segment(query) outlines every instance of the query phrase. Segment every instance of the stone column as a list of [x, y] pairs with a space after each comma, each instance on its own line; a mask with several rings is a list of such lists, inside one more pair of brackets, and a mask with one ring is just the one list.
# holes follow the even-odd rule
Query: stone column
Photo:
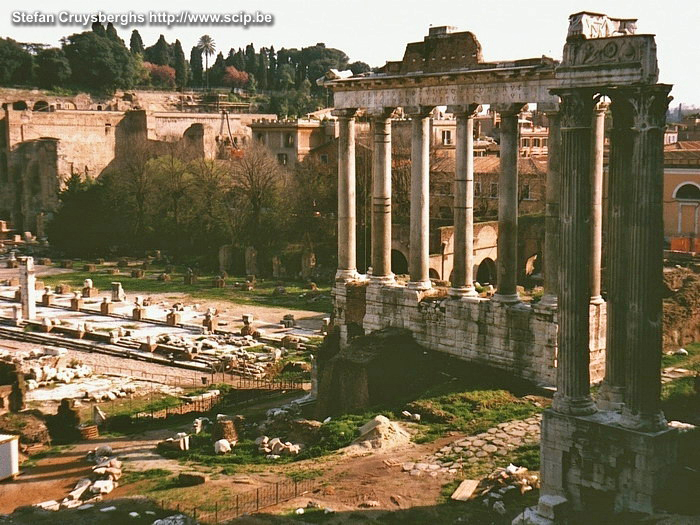
[[356, 109], [343, 109], [333, 111], [338, 118], [339, 127], [338, 176], [338, 267], [336, 275], [336, 281], [348, 281], [358, 278], [356, 266], [356, 186], [355, 163], [355, 137], [354, 118], [356, 113]]
[[424, 107], [405, 108], [412, 121], [411, 178], [410, 233], [410, 255], [409, 266], [410, 280], [408, 287], [415, 290], [427, 290], [432, 286], [429, 277], [429, 210], [430, 132], [430, 113], [433, 107]]
[[628, 212], [630, 196], [632, 149], [632, 108], [628, 97], [617, 96], [610, 105], [614, 124], [610, 134], [610, 151], [608, 175], [608, 196], [606, 268], [606, 285], [607, 293], [606, 316], [606, 348], [605, 379], [600, 389], [597, 401], [600, 409], [607, 410], [621, 410], [624, 399], [625, 371], [627, 345], [627, 326], [626, 317], [629, 306], [627, 300], [627, 283], [629, 275], [628, 257], [629, 249]]
[[604, 302], [601, 295], [602, 239], [603, 205], [603, 171], [604, 149], [605, 115], [608, 103], [600, 102], [594, 107], [591, 146], [591, 172], [592, 176], [591, 187], [592, 194], [591, 241], [592, 262], [591, 267], [591, 304], [600, 304]]
[[474, 208], [474, 182], [473, 135], [474, 117], [481, 106], [473, 104], [453, 108], [456, 119], [455, 185], [453, 213], [454, 213], [453, 275], [451, 284], [450, 295], [454, 297], [474, 297], [479, 296], [473, 284], [473, 274], [474, 258], [473, 254], [474, 222], [473, 212]]
[[497, 270], [498, 276], [497, 291], [492, 300], [505, 303], [512, 303], [520, 301], [517, 291], [518, 197], [518, 177], [519, 135], [518, 118], [524, 104], [511, 104], [503, 106], [495, 106], [495, 110], [501, 114], [500, 138], [500, 169], [498, 193], [499, 202], [498, 207], [498, 243]]
[[391, 115], [393, 107], [373, 116], [372, 124], [374, 141], [373, 155], [372, 218], [372, 271], [371, 282], [379, 284], [388, 284], [394, 282], [394, 276], [391, 270], [391, 185]]
[[546, 111], [549, 126], [548, 141], [548, 161], [546, 179], [546, 190], [544, 264], [544, 294], [539, 304], [546, 307], [555, 308], [557, 304], [559, 292], [559, 256], [558, 252], [560, 239], [559, 209], [561, 166], [560, 151], [561, 147], [560, 116], [558, 109]]
[[557, 372], [557, 391], [554, 397], [553, 409], [561, 413], [573, 415], [582, 415], [594, 413], [596, 408], [590, 395], [589, 357], [590, 325], [589, 317], [591, 256], [590, 249], [591, 227], [590, 152], [593, 100], [591, 91], [583, 89], [563, 89], [554, 91], [561, 99], [561, 139], [560, 236], [560, 253], [558, 316], [559, 322]]
[[34, 264], [33, 257], [21, 257], [19, 260], [20, 274], [20, 288], [21, 298], [22, 318], [26, 320], [31, 320], [36, 319], [36, 279], [34, 271]]
[[667, 109], [670, 101], [668, 95], [671, 85], [656, 85], [635, 88], [629, 96], [632, 109], [632, 149], [628, 221], [629, 249], [626, 259], [629, 273], [627, 297], [628, 308], [626, 320], [628, 349], [625, 400], [621, 424], [629, 428], [651, 432], [665, 428], [666, 424], [660, 405], [661, 382], [660, 377], [662, 342], [663, 214], [663, 143]]

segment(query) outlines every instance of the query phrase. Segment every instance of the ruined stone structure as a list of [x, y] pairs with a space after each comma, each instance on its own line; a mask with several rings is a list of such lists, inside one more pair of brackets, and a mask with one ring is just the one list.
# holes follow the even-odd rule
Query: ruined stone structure
[[11, 220], [15, 229], [36, 231], [58, 204], [58, 194], [71, 175], [77, 174], [86, 178], [94, 179], [120, 159], [132, 154], [135, 148], [147, 147], [156, 152], [166, 152], [173, 147], [186, 150], [189, 157], [215, 158], [226, 145], [244, 145], [251, 137], [249, 125], [255, 118], [275, 116], [271, 115], [166, 112], [134, 109], [127, 111], [83, 109], [27, 109], [26, 104], [6, 102], [0, 115], [0, 216]]
[[[561, 64], [547, 57], [494, 63], [482, 62], [480, 45], [472, 33], [451, 33], [449, 28], [432, 28], [424, 41], [408, 45], [402, 62], [389, 62], [378, 74], [332, 81], [339, 132], [338, 268], [334, 290], [334, 315], [344, 340], [355, 322], [366, 332], [389, 326], [409, 328], [419, 343], [434, 349], [509, 370], [525, 378], [557, 385], [553, 406], [544, 413], [542, 443], [542, 487], [540, 505], [523, 516], [526, 522], [545, 523], [560, 519], [569, 511], [650, 512], [675, 456], [675, 440], [660, 411], [663, 142], [669, 85], [659, 84], [654, 36], [634, 34], [636, 22], [589, 13], [572, 14]], [[545, 297], [535, 306], [521, 303], [517, 290], [518, 171], [518, 114], [528, 102], [548, 111], [549, 124], [544, 267]], [[478, 104], [491, 103], [501, 114], [498, 251], [498, 290], [491, 300], [478, 297], [473, 287], [473, 120]], [[457, 118], [454, 223], [454, 274], [448, 298], [436, 298], [429, 276], [428, 209], [429, 193], [428, 116], [433, 106], [450, 105]], [[390, 116], [397, 106], [412, 118], [410, 283], [399, 287], [391, 272]], [[356, 272], [354, 118], [359, 108], [373, 115], [374, 142], [372, 271], [363, 277]], [[602, 205], [602, 108], [595, 106], [602, 95], [610, 98], [613, 121], [608, 197], [607, 266], [608, 272], [607, 303], [601, 299], [600, 284]], [[590, 384], [605, 378], [599, 401], [590, 396]]]

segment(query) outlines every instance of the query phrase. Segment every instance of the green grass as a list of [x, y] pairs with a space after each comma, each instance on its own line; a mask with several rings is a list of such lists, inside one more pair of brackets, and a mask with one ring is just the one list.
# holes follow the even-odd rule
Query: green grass
[[278, 296], [273, 293], [278, 280], [258, 280], [255, 290], [249, 291], [235, 289], [230, 285], [235, 282], [245, 282], [245, 277], [230, 276], [227, 280], [227, 288], [212, 288], [211, 284], [214, 274], [200, 275], [195, 285], [185, 285], [183, 280], [186, 269], [182, 267], [176, 267], [176, 272], [172, 273], [170, 282], [157, 281], [157, 276], [163, 272], [163, 266], [152, 265], [145, 273], [146, 277], [139, 279], [130, 277], [130, 270], [137, 267], [122, 268], [120, 276], [104, 273], [107, 266], [99, 265], [97, 272], [83, 272], [81, 263], [76, 263], [72, 272], [39, 277], [48, 286], [55, 286], [59, 284], [68, 284], [75, 288], [82, 288], [85, 279], [92, 279], [94, 286], [101, 290], [111, 290], [111, 282], [120, 281], [127, 293], [187, 293], [194, 299], [226, 300], [239, 304], [244, 304], [323, 312], [331, 312], [332, 306], [329, 285], [321, 285], [316, 293], [305, 288], [305, 284], [300, 282], [283, 282], [287, 294]]
[[286, 474], [289, 478], [296, 482], [307, 480], [315, 479], [323, 475], [324, 471], [320, 469], [307, 469], [305, 470], [296, 470], [288, 471]]
[[662, 360], [662, 367], [664, 368], [673, 367], [684, 368], [698, 372], [700, 372], [700, 343], [693, 343], [684, 347], [688, 352], [688, 356], [680, 355], [663, 355]]
[[119, 482], [123, 485], [145, 480], [156, 480], [171, 476], [173, 472], [166, 469], [150, 469], [142, 471], [132, 471], [126, 472]]
[[415, 440], [420, 443], [432, 441], [449, 431], [458, 431], [471, 435], [486, 431], [500, 423], [518, 419], [525, 419], [538, 413], [542, 409], [529, 401], [518, 397], [509, 391], [501, 389], [471, 389], [460, 381], [456, 380], [439, 386], [426, 392], [416, 400], [408, 404], [406, 408], [411, 412], [421, 414], [421, 433]]

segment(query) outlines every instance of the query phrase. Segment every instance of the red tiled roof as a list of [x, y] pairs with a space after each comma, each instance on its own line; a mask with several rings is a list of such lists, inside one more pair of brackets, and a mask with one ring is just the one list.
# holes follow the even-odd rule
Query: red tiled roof
[[664, 148], [666, 152], [670, 151], [683, 150], [700, 150], [700, 141], [680, 141], [667, 145], [666, 144]]
[[690, 165], [693, 166], [700, 166], [700, 149], [692, 150], [694, 149], [678, 149], [674, 150], [666, 150], [664, 153], [664, 165], [667, 167], [677, 167]]
[[[519, 174], [528, 175], [545, 175], [547, 171], [547, 162], [546, 157], [540, 157], [536, 158], [529, 157], [518, 159], [518, 170]], [[500, 172], [500, 157], [492, 156], [474, 157], [474, 173], [479, 174], [496, 174]], [[434, 171], [449, 172], [454, 172], [454, 159], [450, 158], [446, 158]]]

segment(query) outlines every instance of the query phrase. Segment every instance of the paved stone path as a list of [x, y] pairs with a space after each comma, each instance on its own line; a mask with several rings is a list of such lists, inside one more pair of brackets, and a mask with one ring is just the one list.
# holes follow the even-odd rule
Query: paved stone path
[[438, 451], [424, 458], [419, 462], [407, 462], [402, 465], [402, 470], [413, 476], [419, 476], [425, 474], [433, 476], [440, 474], [455, 474], [466, 464], [474, 463], [491, 457], [504, 456], [510, 451], [524, 445], [536, 443], [540, 441], [540, 424], [543, 417], [539, 414], [524, 420], [518, 420], [502, 423], [482, 433], [472, 436], [460, 438], [452, 443], [443, 447]]

